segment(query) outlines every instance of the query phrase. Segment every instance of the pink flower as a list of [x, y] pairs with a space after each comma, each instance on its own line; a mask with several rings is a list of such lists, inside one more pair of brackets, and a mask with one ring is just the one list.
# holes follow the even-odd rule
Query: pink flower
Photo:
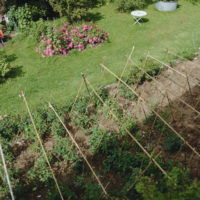
[[39, 53], [39, 47], [36, 46], [35, 48], [37, 53], [38, 51]]
[[67, 55], [67, 54], [66, 50], [64, 50], [62, 51], [63, 55]]
[[43, 39], [42, 38], [41, 43], [46, 43], [46, 41], [47, 40]]
[[64, 27], [62, 27], [62, 29], [64, 32], [68, 30]]
[[48, 44], [50, 44], [52, 43], [52, 41], [48, 39], [47, 43], [48, 41]]
[[46, 57], [43, 53], [42, 56], [42, 58], [45, 58]]
[[68, 26], [68, 24], [64, 24], [64, 26]]
[[70, 49], [71, 48], [73, 48], [73, 43], [71, 41], [69, 44]]
[[46, 49], [45, 48], [44, 52], [47, 56], [48, 54], [48, 50]]

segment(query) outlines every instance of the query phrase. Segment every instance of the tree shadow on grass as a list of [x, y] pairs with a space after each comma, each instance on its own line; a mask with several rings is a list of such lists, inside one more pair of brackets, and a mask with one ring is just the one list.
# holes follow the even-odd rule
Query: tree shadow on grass
[[1, 76], [0, 79], [0, 84], [5, 83], [8, 79], [12, 79], [17, 77], [21, 77], [25, 74], [22, 70], [23, 66], [14, 66], [16, 67], [11, 67], [11, 70], [5, 75], [6, 76], [2, 78]]
[[6, 56], [6, 60], [9, 62], [12, 62], [16, 60], [17, 58], [18, 57], [14, 54], [11, 54]]
[[84, 17], [83, 18], [84, 21], [88, 22], [93, 21], [94, 23], [104, 18], [100, 12], [93, 13], [89, 12], [88, 12], [86, 16]]

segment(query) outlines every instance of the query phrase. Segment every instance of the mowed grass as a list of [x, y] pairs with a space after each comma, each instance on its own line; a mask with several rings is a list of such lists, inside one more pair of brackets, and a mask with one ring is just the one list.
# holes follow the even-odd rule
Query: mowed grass
[[200, 37], [200, 5], [194, 5], [183, 0], [179, 0], [179, 7], [176, 11], [167, 13], [157, 11], [154, 5], [149, 6], [146, 10], [148, 14], [147, 17], [148, 21], [142, 24], [142, 26], [137, 25], [133, 25], [133, 17], [128, 13], [119, 13], [114, 5], [110, 4], [93, 10], [93, 13], [100, 13], [100, 20], [94, 22], [109, 33], [110, 42], [95, 48], [88, 48], [84, 51], [80, 53], [73, 53], [67, 56], [58, 56], [44, 59], [35, 52], [35, 45], [33, 41], [29, 39], [21, 40], [9, 45], [6, 49], [9, 54], [15, 54], [18, 58], [12, 62], [12, 66], [22, 66], [22, 73], [14, 78], [8, 79], [5, 83], [0, 85], [0, 115], [12, 113], [20, 113], [23, 109], [23, 102], [19, 95], [23, 90], [25, 92], [27, 99], [30, 104], [32, 109], [46, 105], [48, 101], [61, 105], [68, 100], [72, 101], [75, 96], [82, 81], [81, 72], [86, 73], [88, 78], [95, 87], [113, 82], [116, 80], [105, 72], [100, 83], [101, 74], [100, 63], [104, 63], [109, 68], [118, 74], [122, 71], [128, 56], [134, 44], [135, 50], [132, 58], [137, 61], [141, 58], [145, 56], [148, 51], [154, 56], [162, 60], [167, 61], [166, 55], [163, 50], [165, 47], [178, 53], [187, 50], [198, 48]]

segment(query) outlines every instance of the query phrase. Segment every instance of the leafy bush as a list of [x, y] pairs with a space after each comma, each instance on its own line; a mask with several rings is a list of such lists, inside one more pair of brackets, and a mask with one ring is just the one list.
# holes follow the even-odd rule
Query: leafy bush
[[147, 80], [151, 80], [151, 79], [147, 74], [154, 77], [154, 76], [158, 75], [158, 73], [162, 70], [160, 67], [159, 63], [155, 61], [148, 59], [144, 67], [143, 65], [144, 59], [141, 59], [142, 64], [139, 67], [143, 69], [146, 73], [138, 69], [138, 67], [133, 66], [129, 74], [127, 79], [125, 80], [127, 84], [131, 85], [134, 84], [141, 84], [145, 81]]
[[1, 82], [3, 78], [4, 79], [11, 69], [10, 61], [8, 55], [5, 55], [7, 54], [3, 51], [0, 51], [0, 80]]
[[172, 199], [177, 200], [182, 199], [186, 200], [195, 199], [200, 199], [200, 193], [198, 188], [200, 187], [200, 182], [196, 180], [192, 181], [187, 171], [186, 172], [177, 167], [173, 167], [171, 171], [167, 174], [173, 179], [167, 179], [166, 177], [159, 180], [159, 182], [150, 177], [144, 176], [146, 177], [142, 177], [136, 187], [137, 192], [141, 194], [142, 195], [142, 199], [147, 200], [151, 199], [153, 200], [160, 199], [165, 200]]
[[83, 51], [86, 47], [87, 46], [93, 47], [102, 43], [106, 40], [108, 40], [108, 33], [99, 28], [96, 24], [95, 26], [92, 22], [89, 24], [84, 24], [80, 27], [69, 26], [68, 24], [64, 24], [61, 31], [56, 28], [50, 27], [47, 28], [47, 32], [41, 32], [41, 40], [40, 44], [37, 48], [36, 46], [36, 51], [41, 54], [44, 59], [47, 56], [52, 56], [56, 54], [60, 54], [67, 55], [71, 50], [76, 49], [79, 51]]
[[26, 30], [28, 30], [30, 26], [32, 21], [36, 21], [41, 18], [46, 18], [50, 15], [51, 11], [50, 7], [46, 2], [42, 1], [32, 1], [24, 4], [20, 4], [17, 8], [15, 4], [9, 7], [9, 9], [7, 13], [8, 19], [9, 21], [7, 25], [9, 31], [15, 30], [18, 28], [23, 31]]
[[67, 16], [68, 21], [70, 22], [81, 19], [82, 17], [87, 15], [87, 13], [88, 9], [96, 6], [97, 5], [102, 1], [100, 0], [78, 0], [80, 1], [74, 0], [58, 0], [60, 1], [52, 0], [48, 0], [49, 3], [52, 7], [54, 11], [59, 13], [60, 16]]
[[118, 9], [121, 11], [125, 12], [137, 9], [139, 9], [143, 8], [149, 4], [151, 2], [148, 0], [117, 0], [118, 4]]
[[177, 136], [173, 133], [170, 134], [165, 138], [164, 143], [164, 150], [171, 153], [175, 152], [180, 149], [180, 148], [183, 143], [183, 141]]
[[120, 84], [119, 90], [120, 94], [120, 96], [125, 98], [126, 99], [130, 100], [134, 100], [136, 97], [131, 90], [127, 88], [124, 84]]
[[103, 196], [102, 198], [103, 195], [100, 194], [102, 194], [102, 190], [101, 190], [99, 185], [98, 184], [94, 184], [94, 183], [89, 182], [84, 185], [85, 193], [83, 199], [84, 200], [103, 200]]

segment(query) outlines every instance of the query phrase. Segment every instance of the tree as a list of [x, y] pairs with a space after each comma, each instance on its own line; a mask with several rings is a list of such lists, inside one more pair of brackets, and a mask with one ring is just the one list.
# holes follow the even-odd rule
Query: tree
[[59, 13], [60, 16], [67, 16], [67, 17], [70, 23], [71, 22], [80, 19], [87, 14], [88, 9], [92, 7], [94, 7], [101, 1], [97, 0], [48, 0], [50, 5], [51, 5], [54, 11]]
[[0, 15], [3, 15], [6, 9], [5, 7], [6, 3], [6, 0], [0, 0]]

